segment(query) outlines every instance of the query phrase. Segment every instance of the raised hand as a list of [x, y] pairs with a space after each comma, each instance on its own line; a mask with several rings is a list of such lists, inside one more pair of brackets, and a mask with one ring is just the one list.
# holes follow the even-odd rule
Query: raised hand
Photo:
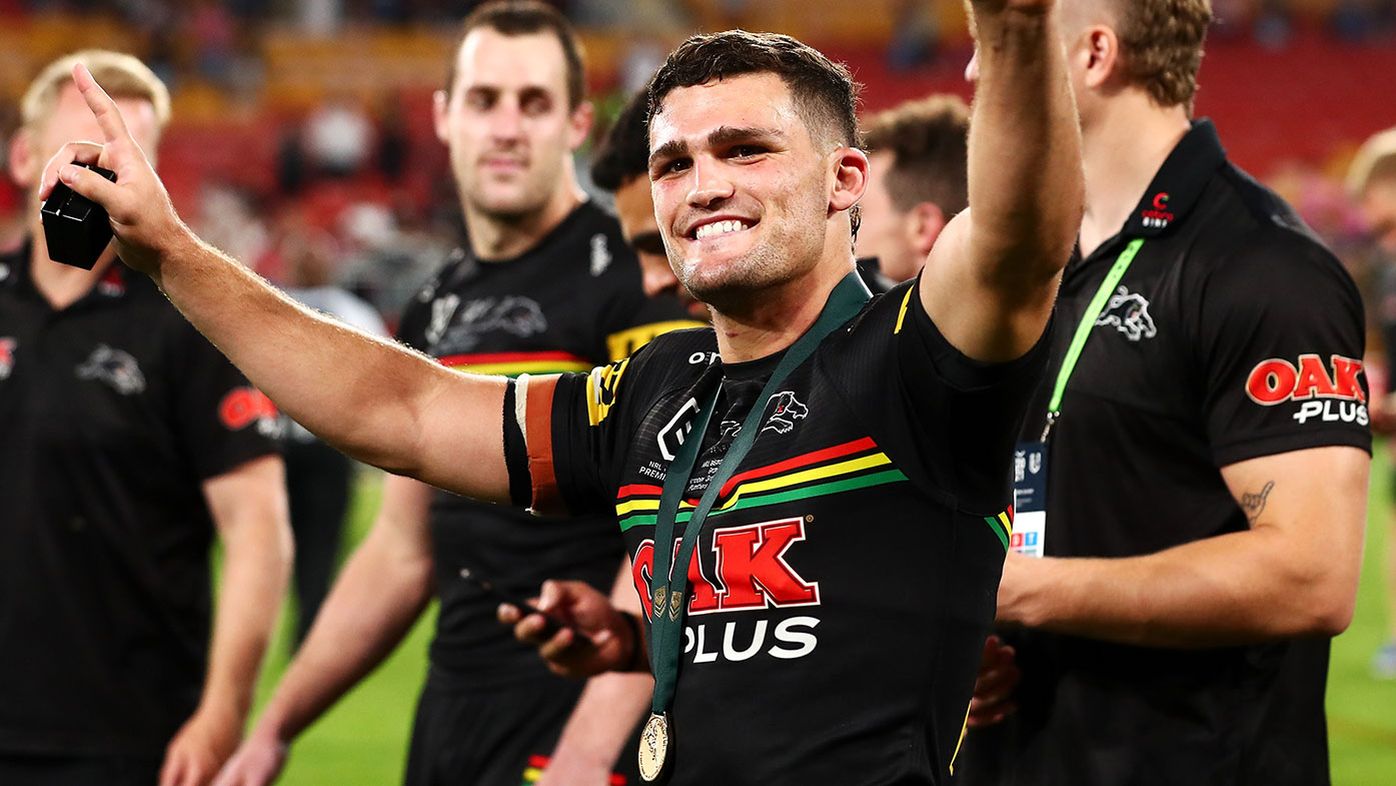
[[[75, 192], [99, 204], [107, 211], [122, 261], [143, 272], [157, 276], [160, 261], [165, 254], [182, 241], [192, 241], [192, 235], [178, 217], [164, 187], [141, 148], [133, 139], [115, 102], [95, 81], [85, 65], [78, 64], [73, 71], [74, 82], [96, 118], [103, 135], [103, 142], [68, 142], [50, 159], [44, 170], [40, 188], [40, 198], [45, 200], [60, 179]], [[75, 163], [93, 164], [116, 172], [116, 182], [112, 183]]]

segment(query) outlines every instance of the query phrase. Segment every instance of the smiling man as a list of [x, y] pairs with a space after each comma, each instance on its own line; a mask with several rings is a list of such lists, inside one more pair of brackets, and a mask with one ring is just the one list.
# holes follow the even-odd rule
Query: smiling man
[[[849, 210], [866, 190], [867, 157], [855, 147], [854, 88], [846, 70], [790, 37], [732, 32], [691, 38], [674, 52], [651, 86], [649, 179], [670, 263], [685, 286], [712, 307], [714, 329], [666, 333], [629, 359], [591, 372], [508, 381], [447, 372], [410, 351], [339, 328], [302, 309], [189, 233], [169, 207], [161, 186], [125, 133], [119, 113], [81, 70], [76, 76], [104, 129], [105, 147], [74, 142], [52, 161], [48, 172], [103, 203], [112, 214], [126, 260], [154, 277], [173, 301], [299, 422], [359, 458], [472, 497], [553, 510], [616, 512], [634, 563], [637, 588], [650, 619], [641, 626], [582, 584], [549, 582], [540, 603], [569, 627], [541, 645], [556, 669], [578, 673], [645, 666], [637, 628], [648, 628], [656, 690], [639, 757], [642, 776], [682, 783], [941, 783], [952, 766], [1006, 548], [1011, 442], [1041, 368], [1056, 283], [1081, 217], [1079, 139], [1051, 0], [985, 0], [971, 4], [983, 57], [971, 144], [971, 207], [948, 225], [921, 277], [870, 302], [854, 271]], [[117, 170], [117, 184], [95, 180], [68, 162], [100, 160]], [[520, 620], [517, 635], [541, 638], [542, 616]]]
[[[259, 786], [275, 778], [294, 739], [394, 649], [434, 596], [441, 602], [429, 655], [431, 664], [418, 704], [404, 781], [411, 786], [470, 783], [476, 786], [517, 786], [529, 771], [546, 768], [547, 783], [604, 786], [650, 686], [643, 677], [610, 674], [587, 688], [589, 703], [609, 710], [587, 724], [589, 735], [558, 741], [585, 685], [549, 674], [531, 650], [515, 641], [493, 618], [498, 600], [461, 572], [484, 578], [511, 596], [528, 596], [548, 576], [563, 576], [610, 588], [620, 572], [622, 554], [613, 513], [538, 522], [525, 512], [437, 491], [408, 477], [388, 477], [379, 514], [364, 544], [352, 555], [316, 623], [242, 749], [220, 778], [219, 786]], [[456, 371], [509, 375], [583, 370], [624, 357], [655, 332], [678, 325], [692, 327], [675, 300], [646, 298], [639, 271], [613, 217], [584, 197], [573, 171], [572, 153], [591, 128], [580, 47], [570, 24], [556, 10], [538, 3], [484, 3], [464, 21], [443, 89], [435, 97], [433, 117], [438, 138], [447, 146], [468, 237], [433, 279], [406, 307], [397, 338]], [[616, 707], [633, 706], [628, 722]]]

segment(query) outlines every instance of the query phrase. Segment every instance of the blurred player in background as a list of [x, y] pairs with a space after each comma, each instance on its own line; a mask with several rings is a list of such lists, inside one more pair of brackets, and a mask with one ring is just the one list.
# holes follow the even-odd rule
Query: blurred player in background
[[[276, 411], [206, 340], [189, 326], [146, 276], [131, 275], [109, 247], [90, 272], [50, 261], [36, 195], [44, 163], [67, 139], [99, 137], [101, 133], [70, 77], [74, 63], [85, 62], [126, 114], [133, 137], [153, 160], [170, 109], [167, 88], [136, 58], [107, 51], [85, 51], [50, 64], [31, 84], [23, 99], [23, 124], [9, 148], [10, 172], [29, 192], [27, 242], [18, 253], [0, 258], [0, 496], [7, 505], [0, 532], [0, 784], [205, 785], [238, 744], [251, 702], [255, 680], [286, 582], [291, 550], [281, 460], [275, 454]], [[215, 533], [223, 545], [222, 582], [210, 631], [210, 547]]]
[[[475, 581], [482, 578], [515, 597], [531, 596], [546, 577], [566, 576], [609, 591], [616, 580], [623, 555], [615, 521], [609, 514], [558, 522], [448, 494], [396, 475], [386, 481], [380, 514], [365, 542], [350, 559], [310, 633], [243, 749], [218, 783], [265, 784], [283, 765], [286, 745], [395, 648], [434, 594], [442, 599], [429, 673], [417, 710], [405, 783], [515, 786], [541, 768], [552, 783], [603, 785], [650, 689], [644, 675], [608, 675], [587, 686], [588, 731], [554, 753], [559, 734], [586, 684], [551, 675], [532, 650], [517, 642], [493, 620], [498, 600]], [[507, 376], [589, 369], [627, 355], [662, 329], [691, 325], [674, 299], [650, 300], [642, 292], [640, 271], [614, 218], [586, 200], [576, 181], [571, 155], [589, 133], [592, 109], [584, 100], [583, 66], [574, 33], [560, 13], [539, 3], [489, 3], [466, 18], [445, 89], [436, 94], [436, 133], [448, 146], [469, 239], [406, 310], [398, 338], [451, 368]]]
[[[289, 418], [284, 418], [284, 459], [286, 466], [286, 484], [295, 544], [293, 580], [296, 601], [295, 644], [302, 643], [327, 594], [333, 580], [353, 488], [355, 463]], [[335, 283], [336, 247], [330, 234], [309, 231], [289, 234], [282, 242], [281, 252], [286, 258], [286, 293], [306, 305], [371, 335], [388, 336], [388, 331], [379, 313], [369, 304]]]
[[860, 259], [877, 259], [877, 269], [894, 283], [911, 279], [919, 272], [945, 225], [968, 205], [967, 172], [968, 107], [956, 96], [944, 95], [910, 101], [865, 119], [862, 131], [870, 162], [870, 185], [860, 204], [861, 223], [857, 234], [856, 253]]
[[[1385, 351], [1387, 389], [1384, 399], [1373, 399], [1374, 428], [1389, 434], [1396, 430], [1396, 392], [1392, 391], [1392, 375], [1396, 373], [1396, 127], [1375, 135], [1365, 142], [1352, 162], [1347, 181], [1349, 192], [1358, 202], [1382, 257], [1377, 313]], [[1373, 656], [1371, 667], [1374, 676], [1387, 680], [1396, 680], [1396, 529], [1387, 535], [1385, 561], [1387, 640]]]
[[644, 292], [650, 296], [671, 296], [680, 300], [692, 318], [705, 321], [709, 318], [707, 306], [695, 298], [680, 282], [670, 265], [656, 219], [648, 172], [648, 92], [641, 89], [626, 103], [610, 128], [593, 162], [591, 173], [593, 181], [597, 186], [613, 194], [617, 216], [624, 238], [637, 257], [643, 274]]
[[1211, 122], [1190, 120], [1195, 79], [1211, 14], [1208, 0], [1063, 0], [1063, 29], [1083, 134], [1087, 202], [1076, 255], [1063, 274], [1052, 365], [1026, 422], [1014, 468], [1018, 486], [1013, 544], [1027, 554], [1009, 554], [999, 592], [999, 621], [1031, 629], [1015, 638], [1016, 653], [990, 640], [970, 724], [989, 726], [1018, 708], [1009, 727], [969, 734], [961, 774], [967, 783], [1102, 785], [1128, 783], [1328, 783], [1329, 775], [1324, 703], [1330, 639], [1348, 627], [1360, 568], [1370, 458], [1362, 307], [1356, 287], [1342, 266], [1284, 202], [1228, 162]]

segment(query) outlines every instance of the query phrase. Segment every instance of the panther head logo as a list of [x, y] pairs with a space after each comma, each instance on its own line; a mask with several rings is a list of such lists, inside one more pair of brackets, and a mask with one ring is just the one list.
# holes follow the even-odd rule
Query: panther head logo
[[772, 398], [775, 404], [774, 410], [761, 431], [772, 430], [779, 434], [788, 434], [794, 427], [795, 421], [805, 419], [808, 415], [808, 407], [797, 399], [792, 391], [782, 391]]
[[1107, 305], [1095, 324], [1099, 326], [1113, 325], [1131, 341], [1136, 342], [1144, 338], [1153, 338], [1157, 332], [1155, 324], [1148, 310], [1150, 304], [1144, 297], [1136, 293], [1130, 293], [1125, 286], [1120, 286], [1115, 294], [1111, 295]]

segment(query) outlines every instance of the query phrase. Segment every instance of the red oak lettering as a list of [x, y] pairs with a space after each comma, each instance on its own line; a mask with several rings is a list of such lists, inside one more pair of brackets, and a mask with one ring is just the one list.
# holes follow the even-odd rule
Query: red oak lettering
[[1357, 377], [1364, 370], [1362, 361], [1334, 355], [1332, 359], [1334, 371], [1337, 396], [1353, 399], [1365, 403], [1367, 397]]
[[1318, 354], [1300, 354], [1298, 367], [1283, 359], [1273, 358], [1262, 361], [1252, 369], [1246, 383], [1246, 394], [1255, 402], [1265, 406], [1271, 406], [1289, 401], [1328, 398], [1366, 403], [1366, 396], [1357, 377], [1363, 370], [1362, 361], [1335, 355], [1330, 356], [1331, 369]]
[[654, 560], [654, 548], [652, 540], [646, 539], [640, 544], [632, 558], [632, 576], [634, 587], [641, 602], [646, 619], [652, 618], [652, 591], [650, 587], [650, 580], [653, 576]]
[[1252, 370], [1247, 383], [1247, 393], [1256, 402], [1267, 406], [1276, 404], [1289, 399], [1294, 389], [1297, 373], [1293, 365], [1283, 359], [1270, 359], [1260, 363]]
[[762, 608], [768, 605], [780, 606], [818, 603], [818, 584], [804, 581], [784, 560], [783, 555], [792, 543], [804, 539], [804, 521], [800, 518], [721, 530], [714, 534], [719, 579], [725, 588], [721, 603], [721, 609]]
[[[782, 606], [819, 604], [819, 583], [806, 581], [785, 561], [784, 555], [791, 545], [805, 538], [803, 518], [791, 519], [716, 530], [713, 539], [719, 583], [703, 575], [696, 549], [692, 555], [688, 567], [689, 599], [688, 612], [692, 614]], [[648, 618], [653, 615], [654, 543], [647, 538], [639, 544], [632, 558], [632, 581]]]
[[230, 391], [220, 403], [219, 411], [220, 419], [227, 428], [234, 431], [241, 430], [259, 418], [274, 419], [277, 415], [277, 409], [268, 397], [255, 389], [243, 387]]

